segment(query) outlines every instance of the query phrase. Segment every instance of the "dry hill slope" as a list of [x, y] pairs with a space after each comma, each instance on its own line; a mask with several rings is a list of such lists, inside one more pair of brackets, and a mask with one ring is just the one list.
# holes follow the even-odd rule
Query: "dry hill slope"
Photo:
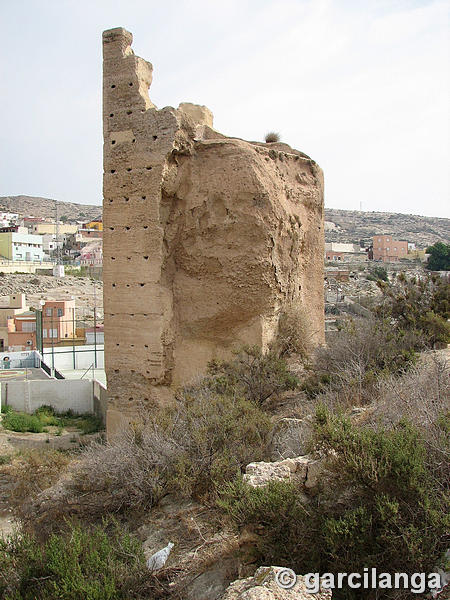
[[337, 226], [336, 230], [326, 232], [326, 241], [356, 242], [362, 239], [367, 241], [376, 234], [391, 234], [397, 238], [413, 242], [420, 248], [439, 241], [449, 243], [450, 237], [450, 219], [397, 213], [352, 211], [328, 208], [324, 210], [326, 221], [332, 222]]
[[[23, 216], [29, 216], [51, 218], [55, 218], [55, 200], [46, 198], [21, 195], [17, 196], [0, 196], [0, 210], [21, 214]], [[65, 216], [74, 220], [92, 219], [97, 217], [101, 214], [102, 210], [101, 206], [72, 203], [57, 201], [59, 217]]]
[[[421, 247], [440, 241], [450, 243], [450, 219], [395, 213], [354, 211], [325, 208], [325, 220], [336, 224], [336, 229], [325, 231], [326, 241], [356, 242], [360, 240], [369, 241], [373, 235], [383, 233], [391, 234], [400, 239], [405, 239]], [[0, 197], [0, 209], [25, 215], [55, 218], [55, 201], [47, 198], [20, 195]], [[89, 219], [98, 217], [102, 212], [102, 206], [62, 202], [58, 200], [58, 215], [77, 220]]]

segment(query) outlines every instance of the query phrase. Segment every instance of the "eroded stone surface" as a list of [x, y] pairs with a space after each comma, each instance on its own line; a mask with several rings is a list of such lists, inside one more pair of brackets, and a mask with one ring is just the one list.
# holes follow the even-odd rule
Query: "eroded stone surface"
[[318, 484], [324, 468], [324, 461], [308, 455], [292, 458], [288, 458], [281, 461], [273, 462], [260, 462], [250, 463], [246, 468], [246, 472], [243, 477], [244, 481], [253, 487], [261, 487], [266, 485], [272, 481], [294, 481], [301, 484], [308, 489], [315, 488]]
[[277, 334], [279, 316], [284, 311], [302, 304], [306, 309], [310, 334], [318, 344], [324, 340], [323, 292], [323, 177], [320, 167], [306, 155], [282, 143], [266, 144], [225, 137], [212, 129], [212, 113], [205, 107], [184, 103], [177, 109], [168, 106], [158, 111], [147, 95], [153, 72], [151, 63], [135, 56], [131, 48], [132, 35], [120, 27], [103, 33], [104, 65], [104, 268], [105, 357], [110, 405], [108, 430], [119, 427], [121, 418], [130, 422], [139, 403], [168, 398], [173, 388], [203, 372], [209, 359], [228, 357], [234, 347], [247, 343], [266, 348]]
[[260, 567], [255, 573], [253, 577], [237, 580], [230, 585], [222, 599], [223, 600], [309, 600], [314, 597], [317, 600], [329, 600], [332, 596], [332, 590], [322, 590], [313, 595], [308, 590], [306, 586], [304, 577], [298, 575], [295, 585], [289, 589], [283, 589], [277, 582], [277, 574], [284, 570], [280, 567]]

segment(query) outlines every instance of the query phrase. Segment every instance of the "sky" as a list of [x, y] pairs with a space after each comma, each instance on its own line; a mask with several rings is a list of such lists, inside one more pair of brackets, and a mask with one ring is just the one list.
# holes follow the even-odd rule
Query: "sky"
[[449, 190], [450, 129], [449, 116], [449, 2], [438, 0], [108, 0], [0, 0], [0, 19], [3, 43], [0, 58], [0, 108], [3, 119], [0, 129], [0, 196], [23, 194], [89, 204], [102, 203], [102, 80], [101, 31], [121, 25], [133, 33], [135, 53], [152, 62], [154, 69], [150, 97], [158, 107], [175, 106], [184, 101], [207, 105], [214, 114], [214, 128], [233, 137], [263, 141], [266, 132], [279, 131], [282, 141], [310, 155], [325, 171], [325, 206], [353, 210], [397, 212], [450, 217]]

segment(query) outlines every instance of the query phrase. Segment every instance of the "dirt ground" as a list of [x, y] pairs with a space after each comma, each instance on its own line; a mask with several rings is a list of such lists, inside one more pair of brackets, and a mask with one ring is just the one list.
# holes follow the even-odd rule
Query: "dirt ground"
[[[2, 429], [0, 424], [0, 462], [2, 457], [14, 456], [17, 452], [29, 448], [55, 449], [68, 451], [76, 450], [90, 443], [101, 435], [101, 433], [82, 435], [80, 431], [73, 427], [69, 427], [63, 430], [59, 436], [55, 434], [57, 428], [49, 426], [47, 433], [30, 433], [32, 432], [19, 433]], [[6, 473], [2, 473], [0, 469], [0, 537], [10, 534], [13, 530], [15, 525], [11, 509], [9, 503], [9, 492], [14, 483]]]

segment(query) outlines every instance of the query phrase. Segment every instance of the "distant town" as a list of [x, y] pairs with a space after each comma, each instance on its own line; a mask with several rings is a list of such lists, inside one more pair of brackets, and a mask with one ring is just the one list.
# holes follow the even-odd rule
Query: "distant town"
[[[42, 352], [47, 348], [55, 349], [70, 346], [93, 345], [99, 352], [103, 351], [102, 289], [103, 241], [103, 224], [100, 206], [98, 217], [85, 220], [64, 215], [58, 218], [58, 211], [63, 212], [64, 203], [54, 201], [55, 218], [46, 216], [38, 217], [4, 210], [0, 212], [0, 275], [31, 274], [43, 277], [48, 276], [64, 277], [74, 275], [97, 280], [98, 292], [96, 300], [92, 298], [77, 306], [78, 294], [72, 294], [68, 299], [61, 293], [55, 295], [51, 290], [40, 295], [37, 306], [32, 306], [26, 294], [10, 285], [10, 294], [0, 295], [0, 352], [17, 352], [35, 350]], [[376, 288], [370, 283], [372, 270], [377, 264], [392, 271], [422, 269], [427, 260], [426, 247], [418, 247], [415, 242], [397, 238], [391, 234], [378, 234], [357, 243], [326, 241], [324, 257], [326, 302], [343, 301], [345, 297], [372, 295], [376, 293]], [[331, 221], [325, 221], [326, 240], [342, 231], [342, 227]], [[332, 318], [328, 325], [332, 327]]]

